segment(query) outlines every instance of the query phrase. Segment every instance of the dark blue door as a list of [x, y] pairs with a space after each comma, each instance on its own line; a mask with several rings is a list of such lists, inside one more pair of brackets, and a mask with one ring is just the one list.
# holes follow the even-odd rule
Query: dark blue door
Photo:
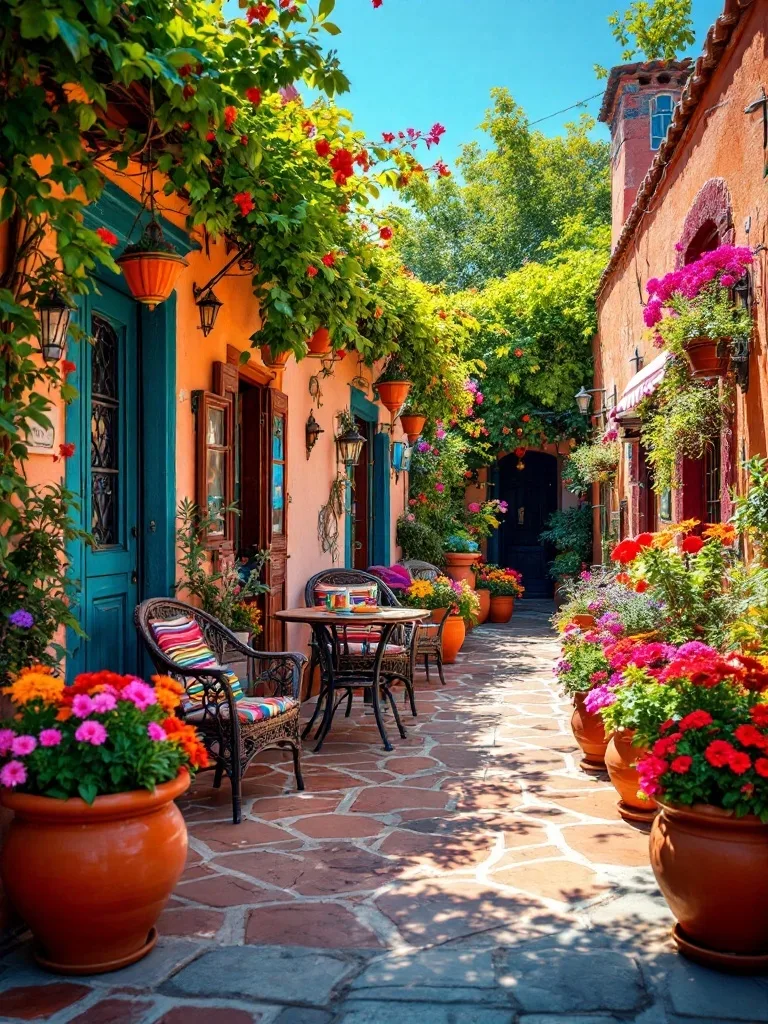
[[[552, 555], [539, 540], [549, 517], [558, 508], [558, 478], [556, 457], [545, 453], [528, 451], [522, 460], [511, 454], [503, 458], [498, 466], [498, 491], [495, 496], [507, 502], [509, 508], [498, 531], [499, 556], [501, 564], [522, 571], [526, 597], [531, 598], [548, 598], [552, 596], [553, 582], [549, 570]], [[522, 469], [516, 468], [520, 462], [524, 465]]]
[[92, 341], [69, 347], [77, 367], [79, 398], [70, 411], [78, 437], [68, 430], [68, 437], [76, 442], [76, 458], [68, 474], [68, 484], [82, 496], [82, 526], [93, 536], [93, 545], [79, 552], [73, 575], [80, 576], [80, 617], [87, 639], [74, 639], [71, 649], [74, 671], [89, 671], [106, 668], [123, 673], [139, 671], [138, 646], [131, 616], [138, 599], [139, 543], [139, 462], [138, 369], [139, 349], [137, 304], [125, 294], [99, 282], [100, 294], [87, 296], [80, 307], [82, 325]]

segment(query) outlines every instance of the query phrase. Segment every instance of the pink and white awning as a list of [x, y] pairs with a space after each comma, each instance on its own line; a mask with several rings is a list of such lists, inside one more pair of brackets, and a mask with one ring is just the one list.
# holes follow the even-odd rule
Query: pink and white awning
[[620, 418], [633, 410], [641, 401], [652, 393], [663, 379], [667, 364], [672, 355], [666, 349], [658, 356], [634, 375], [627, 384], [618, 403], [609, 413], [609, 418]]

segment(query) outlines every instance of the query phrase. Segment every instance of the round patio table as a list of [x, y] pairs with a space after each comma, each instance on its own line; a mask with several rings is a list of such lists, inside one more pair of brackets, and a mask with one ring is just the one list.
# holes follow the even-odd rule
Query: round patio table
[[[431, 614], [428, 610], [403, 607], [386, 607], [358, 613], [346, 613], [318, 608], [305, 608], [279, 610], [274, 616], [281, 621], [308, 624], [312, 629], [321, 669], [321, 686], [315, 710], [305, 732], [309, 731], [323, 705], [323, 718], [318, 731], [315, 752], [319, 751], [330, 729], [337, 706], [344, 695], [348, 695], [350, 703], [353, 689], [370, 690], [374, 716], [386, 751], [394, 749], [388, 738], [381, 715], [380, 693], [382, 689], [390, 703], [401, 738], [407, 738], [386, 675], [382, 676], [382, 667], [390, 637], [397, 627], [419, 622]], [[376, 640], [376, 652], [371, 666], [354, 666], [354, 657], [344, 660], [353, 663], [353, 667], [340, 669], [338, 652], [345, 647], [344, 629], [370, 625], [378, 627], [379, 634]], [[335, 699], [338, 690], [342, 690], [342, 698]]]

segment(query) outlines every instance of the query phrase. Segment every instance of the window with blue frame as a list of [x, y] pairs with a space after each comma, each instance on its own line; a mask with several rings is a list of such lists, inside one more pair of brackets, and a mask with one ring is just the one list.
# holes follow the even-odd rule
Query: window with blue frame
[[665, 138], [673, 115], [675, 104], [674, 97], [670, 94], [659, 94], [651, 99], [650, 116], [651, 150], [658, 150]]

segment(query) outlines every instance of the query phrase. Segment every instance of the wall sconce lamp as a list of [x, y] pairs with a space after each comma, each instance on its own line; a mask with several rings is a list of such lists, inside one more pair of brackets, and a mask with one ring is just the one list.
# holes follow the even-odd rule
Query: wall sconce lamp
[[353, 424], [335, 439], [339, 457], [348, 471], [354, 468], [358, 464], [366, 439], [359, 432]]
[[252, 268], [252, 262], [248, 260], [249, 248], [238, 249], [229, 261], [202, 287], [193, 284], [193, 295], [199, 310], [200, 320], [200, 327], [204, 336], [208, 336], [214, 327], [219, 311], [223, 304], [214, 294], [213, 288], [231, 269], [237, 262], [241, 267], [250, 265]]
[[402, 441], [394, 441], [391, 447], [391, 465], [395, 475], [396, 482], [399, 481], [399, 475], [403, 472], [409, 472], [413, 453], [413, 447]]
[[40, 337], [40, 347], [44, 360], [49, 363], [56, 362], [62, 358], [65, 349], [72, 308], [56, 289], [46, 295], [38, 302], [37, 313], [41, 328]]
[[305, 424], [306, 458], [309, 460], [311, 453], [319, 438], [320, 434], [324, 433], [324, 429], [319, 425], [315, 419], [312, 410]]
[[[734, 337], [731, 342], [730, 347], [731, 362], [735, 378], [743, 394], [748, 391], [749, 383], [750, 335]], [[733, 287], [734, 298], [741, 308], [750, 311], [752, 303], [752, 292], [750, 273], [746, 273]]]
[[592, 401], [592, 394], [582, 386], [578, 393], [574, 397], [580, 414], [587, 417]]

